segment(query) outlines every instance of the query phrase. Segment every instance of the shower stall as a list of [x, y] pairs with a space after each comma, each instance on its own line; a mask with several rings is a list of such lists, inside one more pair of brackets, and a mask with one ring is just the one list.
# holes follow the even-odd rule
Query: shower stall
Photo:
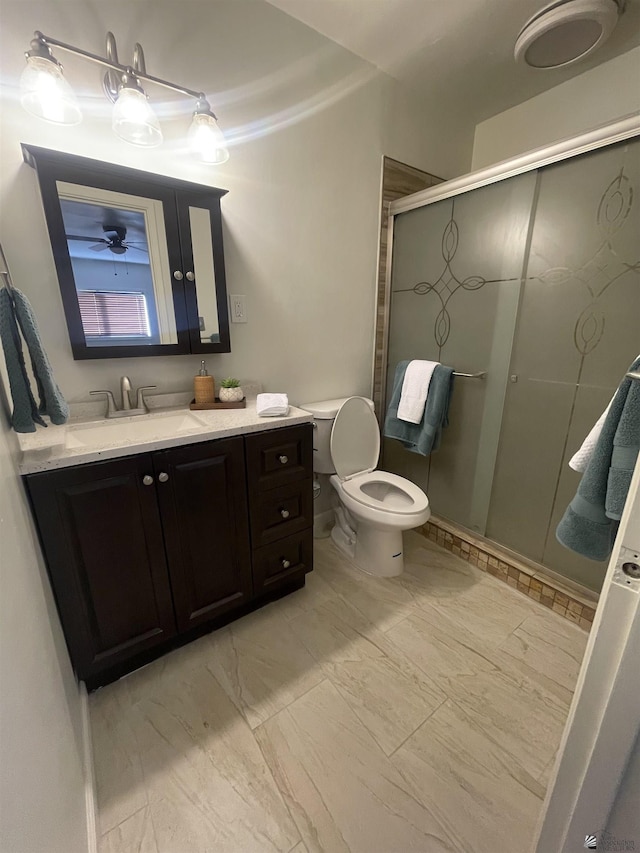
[[470, 530], [593, 590], [599, 590], [607, 567], [565, 549], [555, 539], [555, 529], [575, 492], [581, 476], [567, 464], [611, 399], [632, 360], [640, 353], [640, 142], [638, 121], [628, 120], [574, 144], [567, 144], [417, 193], [392, 205], [392, 258], [388, 281], [385, 405], [390, 397], [396, 364], [403, 359], [429, 359], [449, 365], [461, 373], [483, 375], [455, 378], [447, 428], [440, 449], [427, 459], [410, 452], [393, 440], [384, 440], [384, 467], [413, 481], [426, 491], [434, 514]]

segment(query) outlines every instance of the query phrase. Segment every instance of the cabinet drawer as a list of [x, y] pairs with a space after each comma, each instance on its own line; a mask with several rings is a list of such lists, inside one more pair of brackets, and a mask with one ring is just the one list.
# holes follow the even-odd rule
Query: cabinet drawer
[[253, 495], [250, 504], [250, 513], [252, 544], [254, 549], [299, 532], [313, 525], [313, 514], [312, 481], [308, 479], [301, 482], [297, 482], [275, 489]]
[[312, 473], [312, 424], [303, 424], [298, 426], [246, 436], [245, 440], [248, 482], [250, 491], [270, 489], [310, 477]]
[[254, 551], [254, 587], [255, 593], [268, 592], [311, 571], [313, 567], [313, 536], [312, 529], [308, 529], [299, 534], [282, 539], [277, 542]]

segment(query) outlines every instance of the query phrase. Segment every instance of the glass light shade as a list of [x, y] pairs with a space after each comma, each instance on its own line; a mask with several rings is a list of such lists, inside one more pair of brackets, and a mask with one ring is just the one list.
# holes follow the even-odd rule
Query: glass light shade
[[82, 115], [73, 90], [63, 75], [61, 66], [54, 60], [39, 56], [30, 56], [27, 60], [27, 65], [22, 74], [20, 84], [22, 105], [29, 113], [39, 118], [58, 124], [75, 125], [81, 121]]
[[117, 100], [114, 105], [112, 117], [112, 128], [116, 135], [125, 141], [138, 146], [147, 147], [154, 147], [162, 143], [163, 137], [159, 122], [144, 93], [138, 89], [125, 87], [120, 89]]
[[195, 113], [187, 137], [189, 145], [193, 153], [203, 162], [210, 165], [219, 165], [229, 160], [229, 154], [224, 136], [213, 116], [206, 113]]

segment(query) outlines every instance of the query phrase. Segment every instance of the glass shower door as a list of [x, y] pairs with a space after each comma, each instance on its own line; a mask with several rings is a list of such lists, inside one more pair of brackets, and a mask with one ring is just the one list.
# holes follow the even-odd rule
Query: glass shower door
[[396, 216], [395, 221], [387, 387], [389, 398], [397, 362], [406, 359], [428, 359], [452, 366], [456, 371], [470, 373], [486, 371], [484, 380], [456, 378], [450, 411], [450, 423], [439, 451], [428, 458], [407, 452], [397, 441], [384, 441], [384, 467], [411, 479], [426, 491], [435, 512], [483, 534], [485, 530], [525, 258], [536, 179], [535, 174], [527, 174]]
[[491, 538], [587, 586], [599, 589], [604, 572], [603, 564], [587, 560], [561, 546], [554, 537], [557, 524], [576, 491], [581, 476], [567, 464], [608, 403], [628, 367], [640, 350], [640, 142], [619, 144], [539, 171], [535, 218], [510, 371], [514, 380], [508, 384], [503, 423], [486, 534]]

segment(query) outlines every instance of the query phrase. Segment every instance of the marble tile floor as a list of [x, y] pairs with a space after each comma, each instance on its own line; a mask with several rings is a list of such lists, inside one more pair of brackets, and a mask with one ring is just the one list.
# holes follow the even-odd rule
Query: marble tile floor
[[97, 790], [100, 853], [424, 853], [528, 853], [587, 640], [586, 632], [414, 532], [405, 538], [406, 572], [397, 579], [375, 579], [360, 572], [327, 540], [316, 541], [316, 567], [305, 588], [171, 654], [90, 696]]

